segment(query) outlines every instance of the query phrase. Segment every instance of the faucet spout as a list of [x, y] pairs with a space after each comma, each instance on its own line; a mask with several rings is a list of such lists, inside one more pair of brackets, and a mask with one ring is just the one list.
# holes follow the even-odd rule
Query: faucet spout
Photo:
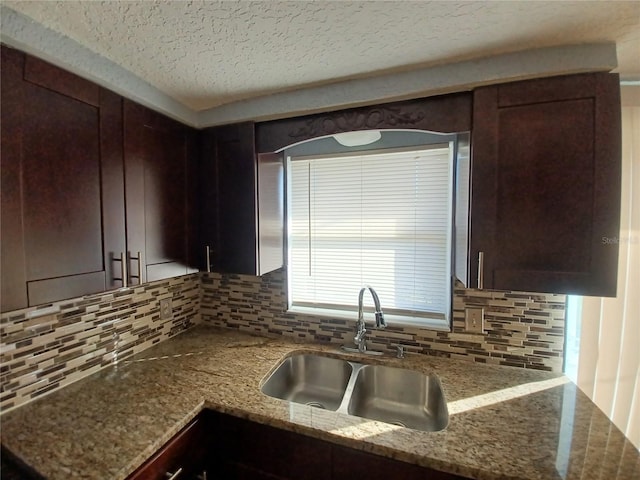
[[364, 293], [367, 289], [370, 292], [374, 302], [375, 310], [375, 314], [376, 328], [385, 328], [386, 324], [382, 310], [379, 298], [376, 292], [372, 287], [367, 285], [361, 289], [359, 293], [358, 306], [358, 321], [364, 321], [363, 316], [363, 301]]
[[360, 289], [358, 300], [358, 318], [356, 326], [357, 328], [356, 336], [354, 337], [354, 341], [357, 346], [359, 351], [363, 353], [366, 351], [366, 331], [363, 312], [363, 299], [365, 290], [369, 290], [373, 299], [375, 308], [375, 327], [382, 329], [386, 327], [386, 324], [378, 295], [372, 287], [367, 286]]

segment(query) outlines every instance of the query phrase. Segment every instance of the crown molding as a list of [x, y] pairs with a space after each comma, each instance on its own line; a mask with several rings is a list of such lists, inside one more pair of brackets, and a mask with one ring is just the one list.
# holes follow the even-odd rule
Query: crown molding
[[199, 115], [163, 92], [114, 62], [94, 52], [68, 37], [58, 33], [7, 7], [0, 5], [0, 40], [5, 44], [60, 67], [134, 101], [190, 126], [197, 126]]
[[609, 71], [617, 67], [616, 46], [611, 43], [560, 46], [529, 50], [422, 68], [405, 72], [337, 82], [331, 84], [269, 95], [222, 105], [208, 110], [194, 111], [112, 61], [95, 53], [72, 39], [53, 31], [5, 6], [0, 6], [1, 28], [0, 38], [3, 43], [61, 67], [132, 100], [190, 126], [201, 128], [250, 120], [263, 121], [340, 109], [469, 90], [482, 85], [550, 76], [598, 71]]

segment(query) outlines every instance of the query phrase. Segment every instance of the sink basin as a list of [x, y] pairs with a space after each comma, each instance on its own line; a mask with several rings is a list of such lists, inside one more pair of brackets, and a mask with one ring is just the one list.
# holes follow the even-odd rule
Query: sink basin
[[310, 354], [302, 354], [286, 358], [269, 377], [262, 386], [261, 391], [265, 394], [273, 397], [334, 411], [338, 409], [342, 401], [353, 370], [349, 362], [333, 358]]
[[261, 390], [266, 395], [288, 401], [423, 431], [436, 431], [444, 429], [448, 423], [448, 410], [439, 380], [436, 375], [425, 375], [416, 371], [379, 365], [370, 365], [313, 354], [299, 354], [284, 359], [262, 385]]
[[385, 422], [424, 431], [436, 431], [444, 429], [448, 423], [448, 411], [439, 380], [435, 375], [426, 375], [415, 371], [378, 365], [366, 365], [359, 370], [347, 409], [348, 413], [352, 415]]

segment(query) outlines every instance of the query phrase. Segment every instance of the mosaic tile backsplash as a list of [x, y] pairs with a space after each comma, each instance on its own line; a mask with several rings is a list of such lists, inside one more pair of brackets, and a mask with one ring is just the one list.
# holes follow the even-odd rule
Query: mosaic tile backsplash
[[[356, 320], [337, 319], [286, 312], [286, 271], [278, 270], [262, 277], [208, 273], [195, 274], [2, 314], [0, 318], [0, 410], [4, 412], [69, 384], [178, 334], [201, 321], [212, 325], [265, 335], [280, 335], [312, 342], [352, 344]], [[385, 330], [369, 330], [369, 349], [393, 351], [400, 343], [409, 351], [473, 361], [562, 372], [564, 333], [565, 295], [483, 291], [459, 287], [455, 289], [453, 332], [443, 332], [390, 324]], [[486, 335], [464, 334], [464, 309], [470, 306], [482, 306], [485, 310]], [[166, 320], [160, 319], [160, 300], [172, 299], [172, 317]]]
[[[200, 278], [194, 274], [123, 289], [6, 313], [0, 315], [0, 407], [3, 412], [62, 387], [148, 348], [181, 332], [199, 322]], [[160, 319], [160, 303], [161, 299], [171, 299], [173, 315], [167, 320]]]
[[[454, 290], [453, 309], [453, 332], [443, 332], [389, 324], [385, 330], [368, 329], [369, 349], [395, 351], [398, 344], [404, 345], [408, 351], [468, 360], [477, 362], [522, 367], [557, 372], [562, 372], [564, 339], [565, 295], [465, 289], [461, 286]], [[305, 340], [352, 345], [355, 328], [355, 313], [353, 321], [287, 312], [286, 275], [284, 270], [278, 270], [262, 277], [202, 273], [201, 317], [203, 322], [247, 332], [268, 335], [275, 334]], [[464, 317], [465, 307], [483, 307], [485, 312], [485, 335], [464, 333]]]

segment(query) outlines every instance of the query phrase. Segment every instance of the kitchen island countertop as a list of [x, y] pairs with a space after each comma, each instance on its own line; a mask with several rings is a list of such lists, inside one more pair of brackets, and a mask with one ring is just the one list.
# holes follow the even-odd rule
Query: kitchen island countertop
[[[199, 326], [40, 399], [1, 415], [3, 445], [13, 454], [48, 479], [124, 479], [203, 409], [208, 408], [372, 453], [463, 476], [480, 479], [594, 479], [623, 480], [640, 478], [640, 453], [609, 420], [569, 379], [563, 375], [511, 367], [493, 366], [411, 353], [405, 359], [367, 357], [339, 352], [334, 345], [298, 343], [290, 339], [258, 337], [235, 331]], [[299, 352], [323, 352], [327, 355], [418, 370], [438, 374], [449, 408], [449, 425], [440, 432], [422, 432], [267, 397], [259, 391], [261, 382], [283, 357]]]

